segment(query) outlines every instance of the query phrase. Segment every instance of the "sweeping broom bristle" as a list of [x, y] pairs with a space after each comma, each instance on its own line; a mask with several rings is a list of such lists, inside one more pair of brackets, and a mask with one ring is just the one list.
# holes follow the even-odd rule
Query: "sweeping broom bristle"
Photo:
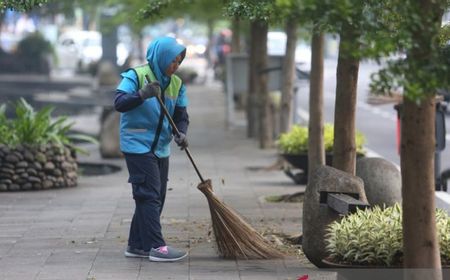
[[197, 187], [207, 198], [211, 215], [213, 231], [215, 235], [219, 253], [223, 258], [252, 259], [266, 259], [281, 258], [285, 255], [275, 248], [260, 234], [255, 230], [234, 211], [216, 197], [212, 188], [211, 180], [206, 180], [201, 183]]

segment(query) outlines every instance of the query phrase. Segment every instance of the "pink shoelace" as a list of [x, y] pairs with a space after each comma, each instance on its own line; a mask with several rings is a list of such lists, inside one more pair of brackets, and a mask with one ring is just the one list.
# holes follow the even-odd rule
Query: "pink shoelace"
[[156, 250], [161, 253], [163, 254], [167, 254], [168, 252], [168, 247], [166, 246], [160, 246], [162, 247], [158, 247]]

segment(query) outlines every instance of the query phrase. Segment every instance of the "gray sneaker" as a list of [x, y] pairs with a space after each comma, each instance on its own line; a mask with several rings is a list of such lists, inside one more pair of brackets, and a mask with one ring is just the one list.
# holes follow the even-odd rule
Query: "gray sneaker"
[[149, 252], [144, 250], [131, 248], [132, 247], [128, 246], [124, 254], [126, 257], [139, 258], [148, 258], [149, 256]]
[[163, 246], [156, 249], [152, 248], [150, 251], [149, 255], [149, 259], [150, 261], [159, 262], [171, 262], [180, 260], [187, 256], [187, 252], [183, 252], [173, 248], [174, 247], [167, 246]]

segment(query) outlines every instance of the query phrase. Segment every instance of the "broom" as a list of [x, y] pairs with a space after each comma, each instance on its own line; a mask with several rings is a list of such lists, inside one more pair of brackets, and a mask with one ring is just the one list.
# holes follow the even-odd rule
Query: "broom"
[[[272, 247], [270, 243], [237, 214], [234, 210], [230, 208], [224, 203], [217, 198], [213, 191], [211, 180], [204, 180], [188, 148], [184, 148], [185, 151], [197, 174], [201, 182], [197, 187], [207, 198], [211, 215], [213, 231], [216, 238], [216, 242], [218, 247], [219, 255], [225, 258], [252, 259], [261, 259], [282, 258], [284, 254]], [[179, 131], [160, 97], [156, 96], [163, 112], [169, 121], [173, 129], [175, 135], [179, 135]], [[150, 82], [150, 77], [146, 75], [147, 82]]]

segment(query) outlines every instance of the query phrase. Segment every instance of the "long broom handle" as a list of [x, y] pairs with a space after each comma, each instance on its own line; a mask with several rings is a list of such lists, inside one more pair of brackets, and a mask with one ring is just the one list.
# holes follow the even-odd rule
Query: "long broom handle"
[[[172, 127], [175, 132], [176, 136], [177, 136], [181, 135], [177, 127], [169, 113], [160, 96], [158, 94], [156, 97], [165, 115], [169, 121]], [[193, 158], [188, 148], [187, 147], [184, 149], [197, 174], [203, 184], [205, 182], [196, 164], [195, 163]], [[146, 80], [150, 83], [151, 81], [148, 75], [145, 75]]]

